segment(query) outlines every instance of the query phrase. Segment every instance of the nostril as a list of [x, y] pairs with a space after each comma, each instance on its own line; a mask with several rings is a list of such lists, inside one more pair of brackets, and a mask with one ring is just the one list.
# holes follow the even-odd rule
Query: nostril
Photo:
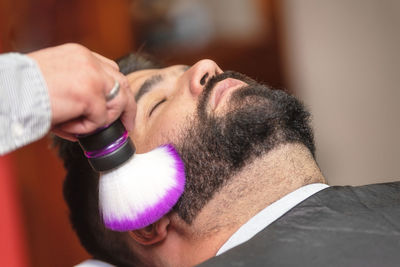
[[209, 75], [208, 71], [206, 74], [204, 74], [200, 81], [200, 84], [204, 86], [206, 82]]

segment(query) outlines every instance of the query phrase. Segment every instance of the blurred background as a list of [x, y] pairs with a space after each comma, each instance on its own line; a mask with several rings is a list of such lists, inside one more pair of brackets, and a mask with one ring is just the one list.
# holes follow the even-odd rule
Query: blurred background
[[[0, 51], [4, 53], [12, 51], [23, 53], [68, 42], [76, 42], [110, 58], [116, 59], [132, 51], [142, 51], [150, 53], [169, 64], [192, 64], [203, 58], [212, 58], [224, 69], [231, 69], [242, 72], [279, 89], [285, 89], [300, 97], [312, 112], [317, 145], [317, 160], [330, 185], [355, 185], [400, 180], [400, 167], [398, 153], [400, 149], [399, 99], [400, 65], [400, 0], [304, 0], [89, 0], [0, 0]], [[37, 142], [0, 158], [0, 211], [3, 217], [0, 221], [0, 266], [68, 267], [90, 257], [81, 247], [68, 222], [68, 212], [62, 198], [63, 168], [47, 136]]]

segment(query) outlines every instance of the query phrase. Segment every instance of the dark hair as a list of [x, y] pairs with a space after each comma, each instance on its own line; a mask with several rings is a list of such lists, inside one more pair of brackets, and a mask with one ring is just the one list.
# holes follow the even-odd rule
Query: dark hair
[[[59, 156], [63, 159], [65, 168], [67, 172], [64, 183], [63, 192], [65, 200], [69, 208], [70, 214], [70, 220], [73, 228], [76, 232], [82, 245], [94, 258], [105, 261], [120, 267], [136, 265], [142, 263], [129, 244], [130, 236], [126, 233], [116, 232], [105, 228], [99, 214], [98, 197], [98, 184], [99, 174], [93, 171], [84, 155], [82, 150], [78, 144], [55, 137], [54, 140], [55, 145], [59, 147]], [[148, 59], [148, 56], [131, 54], [118, 60], [121, 72], [128, 74], [136, 70], [152, 68], [158, 68], [158, 65]]]
[[131, 53], [121, 58], [116, 60], [120, 69], [120, 72], [124, 74], [125, 75], [127, 75], [135, 71], [147, 69], [154, 69], [161, 68], [163, 64], [156, 59], [152, 56], [151, 55], [142, 53], [138, 54]]

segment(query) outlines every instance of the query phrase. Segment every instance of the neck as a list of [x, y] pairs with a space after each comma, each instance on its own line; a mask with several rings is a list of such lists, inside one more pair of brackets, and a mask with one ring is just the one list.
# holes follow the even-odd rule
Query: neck
[[209, 257], [214, 256], [218, 250], [238, 228], [259, 212], [269, 205], [291, 192], [305, 185], [315, 183], [325, 183], [325, 180], [315, 161], [307, 148], [299, 144], [288, 144], [282, 145], [265, 155], [254, 160], [251, 164], [247, 164], [243, 170], [232, 178], [228, 184], [219, 192], [215, 196], [203, 209], [189, 229], [194, 229], [192, 234], [199, 246], [205, 246], [209, 248]]
[[[315, 161], [307, 148], [299, 144], [288, 144], [280, 146], [261, 157], [256, 158], [237, 174], [216, 194], [202, 210], [191, 225], [187, 225], [173, 212], [169, 217], [171, 221], [168, 237], [159, 253], [166, 256], [171, 261], [173, 266], [193, 266], [215, 256], [220, 247], [246, 222], [266, 207], [289, 193], [305, 185], [319, 182], [324, 183], [325, 181]], [[167, 266], [168, 264], [164, 262], [159, 266]]]

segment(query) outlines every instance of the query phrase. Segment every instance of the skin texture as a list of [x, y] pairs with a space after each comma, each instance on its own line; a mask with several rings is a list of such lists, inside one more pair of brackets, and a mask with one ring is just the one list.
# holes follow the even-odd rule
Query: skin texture
[[[133, 128], [136, 109], [136, 104], [129, 86], [128, 79], [119, 72], [119, 67], [115, 62], [89, 50], [81, 45], [75, 44], [66, 44], [60, 46], [43, 49], [31, 53], [27, 55], [36, 61], [43, 75], [48, 88], [50, 98], [52, 115], [51, 130], [56, 134], [66, 139], [72, 140], [76, 140], [75, 134], [86, 134], [92, 132], [97, 129], [114, 121], [120, 116], [126, 128], [130, 130]], [[106, 96], [113, 87], [116, 80], [120, 85], [120, 90], [117, 96], [110, 101], [106, 102]]]
[[[188, 224], [174, 212], [166, 215], [161, 220], [150, 226], [130, 233], [132, 249], [141, 256], [145, 266], [192, 266], [214, 256], [218, 250], [231, 235], [246, 221], [268, 205], [290, 192], [306, 184], [325, 181], [314, 160], [311, 151], [301, 144], [294, 142], [288, 144], [279, 145], [273, 150], [250, 161], [234, 175], [224, 187], [215, 194], [209, 202], [205, 205], [192, 223]], [[190, 67], [178, 65], [162, 69], [155, 69], [143, 70], [132, 73], [127, 76], [131, 89], [137, 100], [137, 111], [134, 128], [130, 135], [139, 153], [147, 152], [160, 145], [167, 143], [178, 143], [192, 118], [196, 116], [197, 107], [202, 93], [205, 88], [204, 84], [213, 76], [223, 72], [216, 63], [210, 60], [202, 60]], [[205, 112], [216, 117], [223, 117], [230, 109], [228, 104], [229, 100], [236, 90], [245, 84], [241, 83], [235, 79], [228, 81], [228, 89], [221, 97], [216, 89], [222, 83], [217, 83], [211, 92], [205, 104]], [[138, 97], [139, 90], [146, 83], [151, 83], [151, 91]]]
[[[135, 125], [130, 135], [134, 142], [137, 149], [138, 153], [144, 153], [162, 144], [176, 141], [180, 131], [189, 117], [193, 116], [196, 110], [198, 99], [204, 88], [200, 82], [202, 77], [207, 73], [222, 73], [222, 71], [216, 63], [210, 60], [203, 60], [198, 62], [190, 68], [182, 65], [177, 65], [162, 69], [157, 69], [143, 70], [132, 73], [127, 76], [133, 94], [136, 95], [145, 81], [161, 74], [162, 78], [153, 86], [151, 91], [141, 97], [137, 102], [137, 111]], [[159, 104], [155, 110], [149, 115], [154, 106], [165, 99], [168, 100]]]

